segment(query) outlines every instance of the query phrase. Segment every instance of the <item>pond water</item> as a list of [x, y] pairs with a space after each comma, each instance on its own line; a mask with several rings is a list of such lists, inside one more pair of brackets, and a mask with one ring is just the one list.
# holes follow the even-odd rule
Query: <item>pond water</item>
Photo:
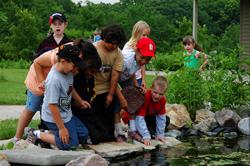
[[158, 148], [156, 151], [146, 152], [140, 155], [135, 155], [131, 157], [117, 161], [111, 161], [111, 166], [128, 166], [142, 166], [153, 165], [158, 166], [171, 165], [175, 166], [204, 165], [204, 166], [211, 165], [238, 165], [250, 165], [250, 136], [244, 136], [242, 137], [227, 139], [223, 137], [200, 137], [202, 138], [194, 137], [190, 138], [186, 140], [182, 140], [183, 144], [173, 148], [163, 149]]

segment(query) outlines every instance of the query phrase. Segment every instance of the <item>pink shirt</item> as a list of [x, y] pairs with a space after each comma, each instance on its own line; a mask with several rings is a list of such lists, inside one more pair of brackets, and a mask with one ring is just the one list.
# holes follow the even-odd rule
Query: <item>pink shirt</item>
[[[44, 92], [40, 89], [38, 87], [39, 83], [37, 79], [36, 71], [35, 70], [34, 65], [33, 63], [30, 67], [29, 71], [27, 75], [24, 83], [26, 84], [27, 89], [31, 91], [34, 94], [40, 96], [42, 96]], [[56, 48], [52, 50], [44, 53], [41, 55], [39, 56], [41, 57], [45, 57], [49, 59], [50, 59], [51, 66], [49, 67], [43, 68], [43, 73], [45, 77], [46, 78], [52, 66], [52, 65], [56, 63], [56, 59], [57, 55], [56, 55], [58, 51], [58, 48]]]

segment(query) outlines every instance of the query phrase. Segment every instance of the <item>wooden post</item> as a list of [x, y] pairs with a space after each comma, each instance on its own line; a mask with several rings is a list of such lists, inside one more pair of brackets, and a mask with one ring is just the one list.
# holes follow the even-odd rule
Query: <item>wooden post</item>
[[197, 36], [198, 22], [198, 0], [193, 0], [193, 22], [192, 35], [193, 37], [196, 41], [197, 43]]
[[243, 52], [240, 55], [240, 62], [241, 60], [240, 67], [241, 69], [250, 71], [250, 23], [249, 25], [250, 19], [250, 1], [248, 0], [240, 0], [240, 43], [243, 48]]

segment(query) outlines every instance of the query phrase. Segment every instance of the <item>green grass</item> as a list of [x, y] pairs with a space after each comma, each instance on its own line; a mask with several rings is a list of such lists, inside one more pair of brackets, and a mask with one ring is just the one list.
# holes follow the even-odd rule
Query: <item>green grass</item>
[[4, 105], [8, 104], [15, 105], [21, 105], [25, 104], [26, 97], [25, 92], [26, 88], [24, 82], [28, 69], [1, 69], [0, 74], [0, 104]]
[[[4, 120], [0, 121], [0, 140], [6, 139], [10, 139], [10, 138], [14, 137], [15, 134], [18, 121], [17, 119], [10, 119], [8, 120]], [[32, 120], [29, 126], [32, 127], [37, 128], [37, 127], [40, 122], [40, 120]]]

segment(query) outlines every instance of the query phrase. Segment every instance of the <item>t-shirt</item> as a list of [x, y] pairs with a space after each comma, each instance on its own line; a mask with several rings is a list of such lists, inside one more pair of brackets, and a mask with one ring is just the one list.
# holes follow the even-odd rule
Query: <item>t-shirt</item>
[[130, 79], [131, 75], [135, 74], [140, 68], [140, 67], [137, 63], [135, 59], [135, 52], [133, 48], [132, 48], [127, 44], [126, 44], [123, 49], [122, 52], [124, 60], [124, 64], [123, 67], [122, 72], [119, 79], [120, 82], [125, 81], [129, 79]]
[[[40, 96], [43, 95], [43, 91], [41, 91], [38, 87], [38, 83], [39, 85], [36, 74], [34, 67], [34, 65], [33, 63], [30, 67], [30, 68], [26, 77], [25, 82], [27, 89], [29, 90], [36, 95]], [[43, 56], [45, 58], [50, 59], [51, 66], [43, 69], [43, 73], [45, 77], [46, 78], [50, 70], [52, 65], [56, 63], [56, 59], [57, 55], [56, 55], [58, 52], [58, 48], [56, 48], [54, 49], [49, 51], [42, 54], [41, 56]]]
[[36, 51], [36, 57], [40, 55], [44, 52], [55, 48], [60, 46], [66, 43], [68, 43], [72, 41], [72, 40], [67, 37], [65, 33], [61, 41], [58, 44], [54, 38], [53, 33], [51, 33], [48, 37], [43, 40]]
[[94, 76], [95, 80], [95, 89], [96, 95], [105, 93], [109, 91], [111, 84], [110, 86], [111, 78], [111, 73], [112, 69], [117, 70], [115, 71], [121, 72], [122, 71], [123, 61], [123, 57], [120, 49], [118, 48], [112, 51], [108, 52], [106, 50], [101, 44], [102, 40], [95, 43], [94, 44], [101, 59], [102, 63], [102, 67], [101, 67], [99, 72]]
[[42, 107], [42, 112], [41, 117], [44, 121], [48, 122], [55, 123], [53, 119], [51, 111], [48, 106], [50, 104], [55, 104], [57, 105], [59, 109], [60, 115], [65, 124], [67, 122], [72, 118], [71, 103], [72, 94], [73, 86], [73, 74], [71, 73], [67, 74], [63, 74], [57, 70], [55, 66], [53, 66], [46, 79], [45, 84], [45, 92], [44, 99]]
[[187, 51], [184, 52], [184, 66], [190, 69], [199, 69], [199, 60], [200, 59], [196, 58], [197, 50], [194, 49], [193, 53], [190, 55], [189, 56]]
[[147, 114], [147, 116], [156, 115], [164, 115], [166, 112], [165, 106], [166, 102], [166, 98], [164, 96], [159, 100], [161, 101], [155, 102], [153, 101], [151, 95], [151, 90], [147, 90], [145, 96], [145, 101], [144, 103], [137, 112], [136, 114], [139, 116], [144, 116], [144, 118]]

